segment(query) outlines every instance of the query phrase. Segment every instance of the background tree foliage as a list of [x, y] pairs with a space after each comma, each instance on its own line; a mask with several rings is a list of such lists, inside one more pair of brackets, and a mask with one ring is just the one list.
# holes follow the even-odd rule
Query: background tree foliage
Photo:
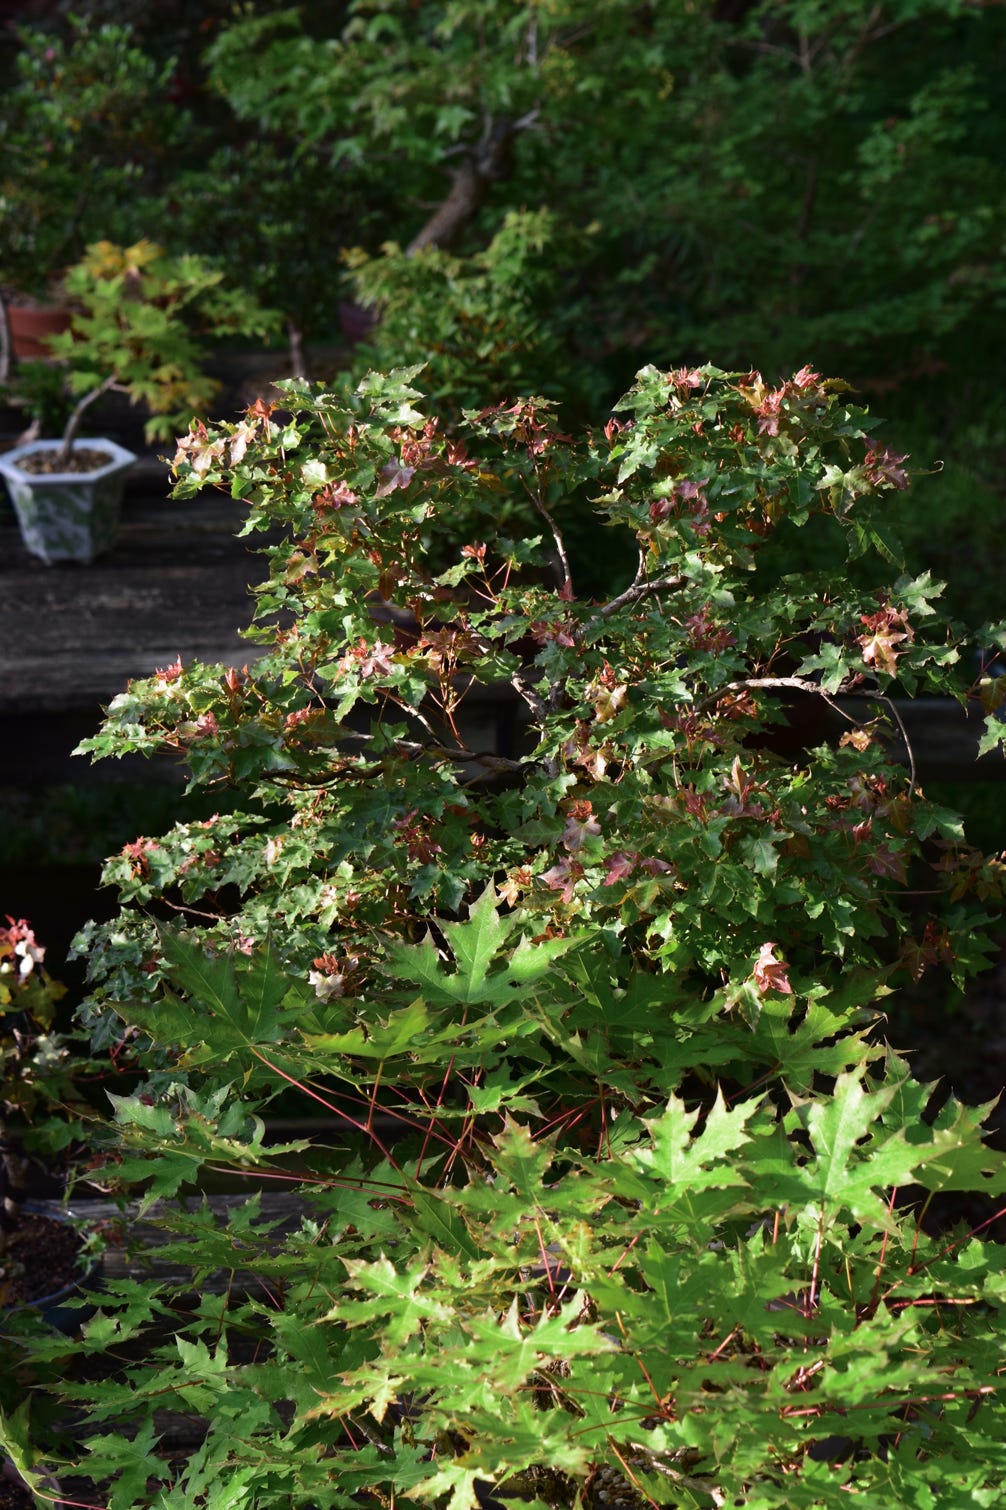
[[[348, 265], [358, 299], [388, 313], [364, 355], [368, 363], [427, 361], [437, 397], [478, 404], [509, 391], [543, 391], [593, 415], [621, 391], [642, 358], [793, 370], [809, 359], [881, 400], [923, 466], [942, 460], [947, 472], [916, 499], [926, 519], [916, 543], [954, 561], [962, 607], [979, 584], [967, 557], [999, 558], [991, 517], [1003, 457], [996, 370], [1003, 314], [1004, 151], [1001, 118], [992, 106], [1002, 65], [1006, 24], [1000, 9], [951, 0], [778, 4], [558, 0], [551, 4], [360, 0], [330, 36], [286, 10], [244, 19], [222, 29], [208, 53], [209, 80], [242, 121], [285, 137], [299, 161], [328, 161], [335, 196], [312, 227], [333, 253], [357, 245]], [[947, 513], [949, 526], [933, 551], [931, 511]]]
[[[951, 573], [951, 607], [993, 617], [992, 589], [1002, 558], [996, 523], [1004, 444], [996, 362], [1003, 329], [1004, 126], [994, 106], [1006, 52], [1003, 8], [970, 0], [754, 0], [436, 0], [360, 0], [320, 8], [173, 6], [170, 19], [96, 2], [77, 13], [85, 36], [126, 18], [146, 52], [172, 144], [171, 171], [143, 112], [145, 139], [128, 158], [134, 183], [161, 185], [134, 205], [141, 224], [120, 227], [122, 240], [146, 234], [176, 250], [224, 252], [251, 288], [311, 341], [331, 339], [350, 299], [383, 316], [353, 364], [353, 381], [369, 368], [427, 361], [426, 387], [442, 410], [537, 390], [566, 403], [570, 420], [601, 415], [642, 363], [715, 362], [777, 375], [807, 363], [844, 376], [885, 412], [917, 464], [944, 468], [920, 486], [902, 532], [926, 564]], [[65, 90], [45, 47], [27, 45], [33, 91]], [[120, 131], [110, 147], [120, 177], [124, 155]]]

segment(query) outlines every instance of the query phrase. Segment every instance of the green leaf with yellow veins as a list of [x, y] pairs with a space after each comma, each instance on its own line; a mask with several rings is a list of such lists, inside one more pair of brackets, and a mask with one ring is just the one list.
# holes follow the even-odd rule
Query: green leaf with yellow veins
[[415, 1226], [422, 1233], [429, 1237], [447, 1253], [475, 1260], [480, 1256], [480, 1251], [461, 1215], [446, 1202], [431, 1192], [417, 1188], [412, 1191], [411, 1200], [412, 1209], [415, 1214]]
[[545, 1138], [536, 1141], [532, 1138], [529, 1128], [506, 1117], [504, 1131], [496, 1137], [490, 1160], [504, 1181], [533, 1208], [538, 1206], [544, 1194], [545, 1179], [553, 1160], [552, 1140]]
[[[147, 1495], [147, 1484], [158, 1461], [156, 1451], [158, 1440], [152, 1418], [147, 1418], [133, 1437], [127, 1437], [120, 1433], [88, 1437], [86, 1444], [86, 1454], [81, 1463], [82, 1471], [99, 1480], [113, 1474], [117, 1476], [107, 1502], [108, 1510], [134, 1510], [135, 1506], [144, 1502]], [[161, 1477], [168, 1478], [166, 1465]]]
[[[481, 1503], [476, 1487], [485, 1477], [482, 1471], [464, 1467], [456, 1461], [437, 1466], [435, 1471], [424, 1481], [415, 1483], [412, 1492], [419, 1500], [444, 1503], [445, 1510], [480, 1510]], [[449, 1494], [449, 1499], [442, 1499]]]
[[555, 1315], [544, 1313], [533, 1327], [522, 1323], [518, 1300], [516, 1296], [501, 1321], [492, 1315], [471, 1317], [465, 1328], [476, 1343], [482, 1342], [482, 1370], [494, 1386], [503, 1391], [520, 1388], [551, 1358], [563, 1360], [576, 1356], [605, 1354], [618, 1350], [619, 1343], [599, 1327], [581, 1321], [588, 1297], [578, 1291]]

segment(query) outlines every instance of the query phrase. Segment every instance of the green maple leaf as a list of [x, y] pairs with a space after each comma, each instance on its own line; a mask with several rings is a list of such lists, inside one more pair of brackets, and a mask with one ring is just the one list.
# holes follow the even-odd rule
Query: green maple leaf
[[214, 956], [194, 941], [163, 926], [159, 930], [160, 947], [169, 967], [169, 979], [185, 992], [186, 1000], [171, 994], [144, 1018], [144, 1025], [156, 1039], [185, 1045], [185, 1064], [218, 1063], [235, 1052], [260, 1044], [274, 1042], [289, 1032], [291, 1012], [289, 975], [267, 942], [255, 957], [247, 960], [232, 953]]
[[385, 1019], [376, 1018], [343, 1033], [329, 1034], [304, 1034], [301, 1045], [312, 1059], [323, 1061], [332, 1054], [373, 1059], [386, 1060], [400, 1053], [414, 1049], [420, 1041], [429, 1039], [431, 1023], [429, 1006], [418, 997], [411, 1002], [396, 1009]]
[[599, 1329], [581, 1322], [585, 1296], [578, 1291], [554, 1316], [544, 1312], [533, 1328], [522, 1325], [516, 1296], [500, 1322], [492, 1315], [471, 1318], [466, 1327], [470, 1334], [484, 1345], [480, 1349], [482, 1369], [495, 1386], [504, 1391], [519, 1388], [541, 1367], [543, 1358], [567, 1359], [579, 1355], [592, 1355], [617, 1351], [618, 1343]]
[[731, 1111], [726, 1106], [720, 1090], [716, 1098], [700, 1134], [692, 1135], [700, 1111], [689, 1112], [681, 1100], [672, 1095], [664, 1113], [659, 1118], [643, 1119], [653, 1143], [652, 1149], [644, 1147], [633, 1150], [632, 1159], [638, 1166], [658, 1175], [675, 1190], [697, 1190], [747, 1185], [747, 1180], [728, 1156], [752, 1140], [745, 1125], [760, 1108], [757, 1101], [743, 1102]]
[[506, 953], [498, 969], [490, 971], [520, 922], [517, 914], [502, 918], [498, 909], [499, 896], [491, 882], [469, 908], [469, 921], [444, 923], [440, 927], [452, 955], [453, 968], [449, 968], [429, 933], [419, 945], [397, 945], [388, 950], [388, 969], [395, 979], [412, 981], [422, 986], [433, 999], [470, 1004], [487, 1003], [500, 1006], [525, 995], [529, 985], [545, 976], [556, 959], [583, 942], [584, 933], [534, 944], [523, 938]]
[[857, 1073], [843, 1073], [838, 1077], [831, 1098], [806, 1105], [802, 1116], [817, 1159], [798, 1173], [806, 1180], [805, 1191], [817, 1203], [834, 1208], [845, 1206], [855, 1216], [878, 1220], [877, 1188], [909, 1183], [918, 1162], [917, 1151], [908, 1143], [902, 1128], [886, 1129], [880, 1119], [896, 1093], [896, 1085], [883, 1086], [874, 1092], [866, 1091]]
[[552, 1162], [553, 1152], [550, 1139], [533, 1140], [528, 1128], [506, 1117], [503, 1132], [497, 1136], [491, 1162], [502, 1178], [526, 1204], [526, 1209], [534, 1209], [540, 1204], [546, 1176]]
[[231, 1101], [232, 1089], [228, 1083], [202, 1096], [184, 1084], [172, 1084], [164, 1094], [175, 1102], [150, 1104], [143, 1096], [117, 1096], [109, 1092], [117, 1123], [123, 1133], [126, 1146], [141, 1151], [137, 1157], [126, 1156], [116, 1167], [121, 1178], [140, 1178], [150, 1182], [141, 1198], [140, 1213], [146, 1211], [158, 1197], [174, 1195], [183, 1184], [194, 1182], [202, 1165], [211, 1158], [233, 1164], [260, 1164], [283, 1152], [298, 1152], [309, 1146], [306, 1142], [263, 1148], [264, 1123], [248, 1114], [237, 1102]]
[[[572, 1474], [588, 1471], [592, 1454], [584, 1435], [584, 1417], [579, 1414], [576, 1438], [570, 1433], [570, 1415], [564, 1410], [544, 1409], [521, 1394], [501, 1396], [506, 1411], [488, 1411], [478, 1408], [465, 1412], [464, 1421], [470, 1444], [459, 1461], [465, 1466], [478, 1466], [483, 1478], [502, 1474], [502, 1462], [514, 1464], [547, 1462], [550, 1468]], [[591, 1362], [584, 1402], [588, 1407], [593, 1404], [595, 1387], [600, 1388]], [[563, 1392], [577, 1397], [578, 1412], [582, 1408], [575, 1384], [565, 1372], [562, 1377]], [[601, 1396], [607, 1418], [601, 1432], [605, 1435], [612, 1425], [610, 1403]], [[506, 1499], [505, 1484], [500, 1476], [498, 1481]]]
[[372, 1262], [343, 1258], [347, 1273], [347, 1287], [365, 1293], [362, 1301], [340, 1299], [322, 1319], [339, 1321], [349, 1326], [372, 1324], [375, 1316], [386, 1315], [389, 1321], [383, 1332], [385, 1346], [390, 1350], [399, 1347], [429, 1321], [449, 1322], [453, 1316], [452, 1309], [432, 1295], [421, 1293], [421, 1287], [428, 1274], [428, 1266], [421, 1262], [400, 1273], [388, 1257], [383, 1256]]
[[446, 1502], [445, 1510], [479, 1510], [480, 1504], [475, 1485], [484, 1475], [483, 1471], [464, 1467], [458, 1462], [439, 1464], [436, 1471], [423, 1482], [414, 1484], [413, 1492], [416, 1497], [425, 1500], [436, 1500], [449, 1493], [450, 1497]]
[[478, 1247], [473, 1239], [463, 1218], [451, 1205], [434, 1194], [417, 1187], [412, 1193], [411, 1199], [415, 1220], [415, 1225], [421, 1233], [433, 1238], [438, 1247], [450, 1255], [476, 1259], [480, 1256]]
[[134, 1510], [135, 1506], [147, 1502], [147, 1481], [152, 1476], [156, 1476], [157, 1462], [155, 1451], [159, 1439], [155, 1432], [152, 1418], [147, 1418], [133, 1437], [128, 1438], [119, 1433], [90, 1437], [86, 1444], [88, 1454], [84, 1466], [89, 1477], [100, 1479], [112, 1474], [116, 1475], [114, 1486], [107, 1502], [108, 1510]]
[[183, 1485], [160, 1493], [151, 1503], [151, 1510], [190, 1510], [196, 1502], [205, 1510], [241, 1510], [255, 1505], [258, 1471], [256, 1466], [237, 1467], [228, 1464], [225, 1476], [221, 1476], [221, 1466], [217, 1461], [195, 1467], [190, 1459]]
[[987, 1145], [984, 1121], [998, 1103], [998, 1099], [977, 1107], [966, 1106], [952, 1098], [941, 1110], [930, 1131], [932, 1141], [915, 1151], [919, 1158], [913, 1177], [916, 1182], [931, 1191], [966, 1191], [998, 1196], [1006, 1190], [1006, 1154]]

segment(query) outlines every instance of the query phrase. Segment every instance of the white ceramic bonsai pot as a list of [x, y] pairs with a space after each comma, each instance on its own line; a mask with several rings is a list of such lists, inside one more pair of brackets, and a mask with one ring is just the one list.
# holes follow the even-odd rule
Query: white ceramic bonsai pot
[[98, 452], [108, 458], [105, 464], [89, 472], [33, 472], [20, 464], [30, 456], [60, 451], [61, 440], [35, 441], [0, 455], [0, 473], [5, 479], [27, 551], [49, 564], [62, 561], [89, 562], [114, 544], [118, 531], [125, 474], [136, 459], [133, 453], [107, 439], [78, 441], [77, 451]]

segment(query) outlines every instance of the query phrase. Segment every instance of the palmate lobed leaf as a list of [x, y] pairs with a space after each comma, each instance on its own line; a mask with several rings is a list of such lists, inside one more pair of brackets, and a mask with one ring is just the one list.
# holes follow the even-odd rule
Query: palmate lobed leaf
[[673, 1095], [663, 1116], [643, 1120], [652, 1141], [652, 1149], [642, 1147], [633, 1150], [630, 1156], [637, 1166], [656, 1175], [671, 1187], [681, 1186], [692, 1192], [747, 1183], [742, 1173], [728, 1156], [752, 1140], [745, 1124], [762, 1109], [757, 1101], [742, 1102], [732, 1110], [727, 1107], [719, 1089], [701, 1130], [693, 1135], [699, 1112], [687, 1110], [683, 1101]]
[[590, 936], [582, 930], [571, 936], [532, 943], [523, 935], [514, 947], [507, 944], [522, 921], [520, 914], [501, 915], [496, 887], [491, 882], [469, 906], [469, 922], [444, 922], [439, 926], [452, 955], [450, 969], [429, 932], [418, 945], [399, 945], [389, 948], [386, 969], [395, 981], [410, 980], [425, 988], [435, 1000], [501, 1006], [519, 999], [528, 986], [543, 981], [554, 962], [580, 945]]

